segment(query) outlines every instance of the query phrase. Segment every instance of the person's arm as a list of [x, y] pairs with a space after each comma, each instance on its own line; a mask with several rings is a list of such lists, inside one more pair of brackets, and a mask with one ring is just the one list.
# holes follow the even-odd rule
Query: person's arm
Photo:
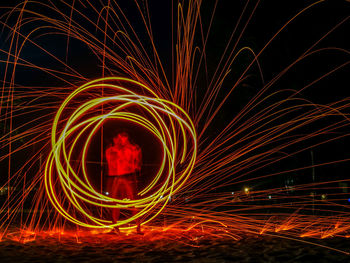
[[135, 165], [136, 163], [136, 170], [139, 171], [141, 170], [142, 160], [142, 155], [141, 148], [139, 147], [137, 147], [136, 156], [135, 161], [136, 161]]
[[105, 153], [107, 162], [108, 164], [110, 160], [110, 150], [112, 149], [108, 148]]
[[107, 169], [109, 175], [110, 172], [110, 166], [111, 152], [111, 148], [108, 148], [105, 153], [106, 157], [107, 165]]

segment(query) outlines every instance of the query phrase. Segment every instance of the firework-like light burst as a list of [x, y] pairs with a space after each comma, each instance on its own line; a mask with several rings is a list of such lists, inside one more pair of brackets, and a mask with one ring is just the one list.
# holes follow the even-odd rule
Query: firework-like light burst
[[[304, 95], [310, 90], [317, 94], [317, 84], [349, 67], [349, 51], [340, 47], [325, 47], [320, 44], [339, 29], [348, 25], [348, 17], [341, 18], [277, 73], [266, 78], [261, 58], [282, 34], [286, 33], [300, 17], [309, 15], [317, 8], [327, 8], [326, 1], [318, 1], [302, 8], [283, 23], [262, 47], [256, 49], [240, 44], [262, 3], [247, 0], [227, 31], [229, 35], [214, 70], [209, 59], [211, 51], [211, 38], [220, 2], [214, 4], [210, 15], [202, 16], [202, 1], [196, 0], [169, 4], [172, 8], [170, 32], [173, 44], [167, 58], [160, 54], [159, 43], [152, 30], [152, 16], [146, 1], [136, 1], [125, 6], [115, 1], [22, 1], [17, 6], [3, 9], [1, 23], [6, 41], [1, 50], [1, 73], [2, 79], [1, 102], [1, 236], [9, 238], [16, 227], [20, 226], [20, 235], [28, 237], [30, 233], [52, 233], [73, 230], [75, 224], [85, 227], [109, 228], [111, 223], [106, 215], [106, 208], [113, 207], [125, 208], [133, 206], [140, 208], [138, 215], [118, 223], [127, 228], [136, 217], [143, 217], [143, 227], [184, 234], [200, 232], [239, 239], [244, 233], [278, 235], [286, 238], [348, 236], [350, 228], [347, 189], [348, 178], [329, 175], [315, 179], [315, 170], [348, 163], [349, 158], [335, 158], [330, 151], [327, 159], [317, 161], [312, 155], [318, 149], [345, 140], [350, 127], [348, 97], [317, 104]], [[136, 125], [135, 134], [145, 130], [158, 143], [146, 155], [153, 155], [155, 169], [147, 170], [154, 175], [141, 192], [139, 200], [116, 200], [103, 193], [103, 154], [109, 130], [118, 125]], [[283, 80], [303, 62], [330, 53], [343, 58], [296, 87], [286, 86]], [[239, 104], [241, 91], [249, 89], [249, 100]], [[296, 159], [310, 158], [310, 162], [295, 163]], [[91, 149], [99, 156], [92, 160]], [[329, 92], [336, 93], [335, 87], [329, 87]]]

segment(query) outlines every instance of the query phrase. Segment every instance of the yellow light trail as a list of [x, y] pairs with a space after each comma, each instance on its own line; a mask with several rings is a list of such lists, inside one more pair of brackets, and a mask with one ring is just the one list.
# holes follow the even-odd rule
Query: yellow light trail
[[[142, 222], [144, 224], [152, 220], [163, 210], [171, 196], [181, 188], [190, 175], [195, 163], [197, 152], [196, 130], [193, 123], [187, 113], [175, 103], [159, 98], [151, 89], [139, 82], [127, 78], [117, 77], [109, 77], [91, 81], [77, 89], [67, 97], [60, 107], [55, 117], [52, 127], [51, 141], [52, 149], [45, 166], [45, 186], [48, 197], [57, 211], [68, 220], [78, 225], [93, 228], [100, 228], [120, 226], [125, 229], [134, 228], [125, 225], [139, 217], [148, 218]], [[89, 181], [85, 162], [88, 147], [94, 135], [105, 121], [110, 119], [127, 121], [141, 126], [146, 129], [158, 139], [162, 146], [162, 162], [158, 171], [149, 184], [139, 192], [140, 199], [135, 200], [125, 199], [121, 200], [110, 197], [97, 192]], [[86, 205], [92, 205], [98, 207], [124, 209], [135, 207], [140, 209], [137, 214], [113, 224], [111, 220], [95, 216], [90, 210], [86, 209]], [[72, 110], [72, 103], [79, 95], [92, 93], [102, 87], [112, 90], [111, 96], [95, 97], [83, 102], [79, 101], [78, 105], [68, 118], [64, 115], [68, 108]], [[71, 163], [72, 152], [81, 146], [81, 157], [80, 161], [82, 169], [78, 171]], [[103, 105], [107, 110], [103, 114], [97, 109]], [[82, 138], [86, 141], [82, 147], [78, 142]], [[135, 112], [135, 106], [146, 114]], [[128, 89], [127, 86], [133, 86], [133, 90]], [[181, 169], [177, 169], [178, 164], [181, 164]], [[134, 89], [140, 89], [137, 94]], [[145, 195], [152, 191], [150, 196]], [[161, 178], [166, 178], [162, 182]]]

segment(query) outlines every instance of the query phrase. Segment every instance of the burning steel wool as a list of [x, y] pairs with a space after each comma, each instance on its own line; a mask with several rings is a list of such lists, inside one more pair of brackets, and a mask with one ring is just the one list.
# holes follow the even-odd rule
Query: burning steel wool
[[[350, 194], [349, 163], [350, 107], [349, 92], [342, 88], [349, 80], [350, 52], [348, 42], [344, 37], [349, 28], [349, 4], [345, 1], [314, 1], [310, 3], [290, 1], [290, 5], [274, 4], [268, 1], [236, 1], [229, 6], [223, 1], [160, 1], [156, 4], [145, 1], [65, 1], [25, 0], [3, 4], [0, 20], [2, 28], [0, 51], [1, 92], [0, 147], [1, 186], [0, 239], [25, 243], [53, 237], [63, 241], [69, 236], [80, 243], [81, 239], [94, 240], [96, 235], [120, 234], [131, 235], [136, 228], [139, 238], [175, 240], [197, 246], [202, 238], [241, 240], [248, 236], [271, 236], [313, 244], [325, 238], [346, 238], [350, 236], [349, 206]], [[272, 13], [272, 7], [280, 11]], [[332, 249], [346, 253], [344, 249]]]

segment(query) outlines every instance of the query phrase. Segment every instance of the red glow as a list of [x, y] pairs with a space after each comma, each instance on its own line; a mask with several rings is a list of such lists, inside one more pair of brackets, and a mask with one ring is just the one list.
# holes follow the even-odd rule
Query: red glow
[[117, 176], [134, 173], [141, 169], [141, 150], [139, 146], [130, 143], [128, 135], [126, 133], [122, 133], [113, 138], [113, 142], [114, 144], [106, 150], [106, 157], [108, 165], [108, 176]]
[[[111, 197], [122, 199], [127, 198], [133, 200], [135, 199], [137, 193], [136, 172], [141, 170], [141, 150], [139, 146], [130, 142], [129, 137], [127, 133], [121, 133], [113, 138], [113, 145], [106, 150], [106, 157], [108, 165], [108, 190]], [[111, 210], [112, 220], [114, 224], [119, 220], [120, 210], [115, 208]], [[137, 231], [140, 232], [140, 220], [137, 218]], [[137, 208], [132, 208], [132, 215], [137, 214]]]

